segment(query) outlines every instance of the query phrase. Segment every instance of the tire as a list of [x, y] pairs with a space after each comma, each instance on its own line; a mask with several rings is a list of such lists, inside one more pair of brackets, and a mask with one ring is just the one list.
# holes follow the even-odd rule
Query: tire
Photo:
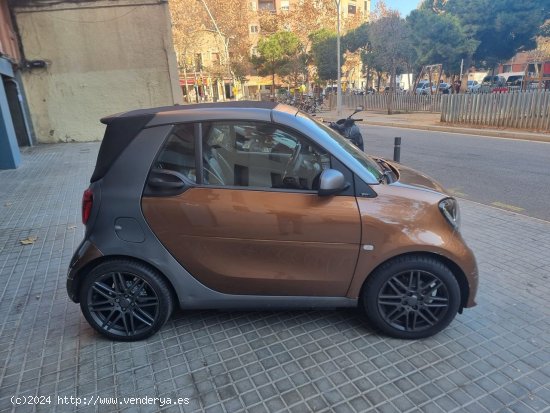
[[168, 283], [160, 274], [143, 264], [129, 260], [120, 259], [104, 262], [95, 267], [84, 278], [79, 293], [81, 310], [89, 324], [102, 335], [111, 339], [121, 341], [138, 341], [154, 335], [168, 320], [172, 312], [174, 304], [173, 294]]
[[366, 315], [371, 324], [389, 336], [402, 339], [419, 339], [429, 337], [439, 332], [449, 325], [456, 315], [460, 304], [460, 289], [457, 281], [450, 269], [441, 262], [434, 258], [416, 255], [412, 255], [394, 259], [377, 268], [367, 279], [361, 298]]

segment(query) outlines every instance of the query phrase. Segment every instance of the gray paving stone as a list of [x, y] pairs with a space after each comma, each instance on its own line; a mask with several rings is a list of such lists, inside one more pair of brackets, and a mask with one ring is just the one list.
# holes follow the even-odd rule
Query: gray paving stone
[[[362, 316], [353, 310], [260, 312], [202, 311], [177, 312], [158, 335], [139, 343], [114, 343], [103, 339], [86, 324], [77, 306], [69, 301], [65, 292], [65, 274], [72, 255], [84, 233], [80, 220], [80, 200], [94, 166], [99, 143], [42, 145], [22, 150], [23, 164], [18, 170], [0, 171], [0, 411], [33, 411], [32, 406], [14, 408], [9, 399], [11, 395], [151, 396], [166, 395], [192, 398], [188, 406], [120, 406], [118, 411], [163, 412], [219, 411], [224, 412], [331, 412], [336, 411], [367, 412], [546, 412], [550, 403], [550, 319], [548, 270], [550, 266], [550, 223], [461, 200], [463, 219], [462, 233], [477, 256], [480, 272], [479, 306], [460, 314], [444, 332], [426, 340], [406, 342], [385, 337], [371, 330]], [[34, 411], [107, 412], [114, 410], [106, 405], [94, 410], [86, 406], [54, 406]], [[22, 246], [18, 240], [31, 235], [38, 237], [34, 245]]]

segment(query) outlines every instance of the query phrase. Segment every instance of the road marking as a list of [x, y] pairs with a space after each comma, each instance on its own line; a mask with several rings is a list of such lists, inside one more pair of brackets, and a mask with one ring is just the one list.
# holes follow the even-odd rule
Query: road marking
[[516, 212], [520, 212], [524, 211], [524, 208], [519, 207], [496, 201], [498, 202], [493, 202], [491, 205], [509, 210]]
[[457, 188], [450, 188], [448, 191], [453, 195], [455, 195], [459, 197], [466, 198], [467, 196], [468, 195], [464, 193], [459, 191]]

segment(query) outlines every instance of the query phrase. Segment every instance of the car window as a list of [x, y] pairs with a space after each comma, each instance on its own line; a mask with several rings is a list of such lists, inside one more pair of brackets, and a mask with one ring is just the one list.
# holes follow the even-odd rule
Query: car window
[[153, 169], [164, 169], [178, 172], [193, 182], [196, 182], [195, 150], [194, 139], [194, 124], [181, 124], [175, 126], [158, 155], [153, 165]]
[[330, 156], [326, 151], [303, 136], [270, 123], [238, 121], [203, 122], [203, 151], [204, 183], [219, 186], [241, 186], [270, 189], [318, 190], [319, 176], [324, 169], [330, 168]]

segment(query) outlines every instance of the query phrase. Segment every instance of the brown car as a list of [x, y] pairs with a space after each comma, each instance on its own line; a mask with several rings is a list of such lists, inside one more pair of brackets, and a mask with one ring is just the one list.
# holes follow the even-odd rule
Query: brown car
[[291, 107], [274, 103], [236, 102], [169, 107], [128, 112], [101, 119], [107, 126], [89, 188], [84, 191], [82, 213], [86, 234], [71, 262], [67, 282], [69, 297], [80, 304], [87, 321], [103, 335], [120, 340], [140, 340], [157, 332], [168, 319], [177, 303], [182, 309], [362, 307], [373, 326], [396, 338], [420, 338], [430, 336], [445, 328], [464, 307], [473, 307], [478, 281], [476, 260], [459, 233], [459, 211], [457, 202], [429, 177], [398, 164], [368, 156], [329, 128]]

